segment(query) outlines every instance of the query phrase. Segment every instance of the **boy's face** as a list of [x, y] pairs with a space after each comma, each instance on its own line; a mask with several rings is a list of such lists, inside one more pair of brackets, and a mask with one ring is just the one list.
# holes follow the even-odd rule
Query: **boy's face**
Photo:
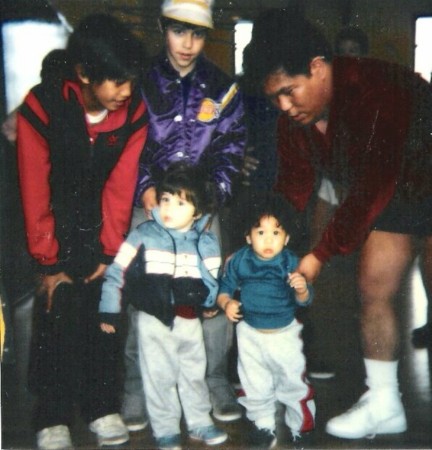
[[128, 99], [130, 98], [133, 88], [133, 81], [123, 81], [105, 80], [105, 81], [98, 83], [83, 82], [83, 89], [82, 89], [85, 108], [87, 112], [98, 111], [105, 109], [109, 111], [115, 111], [123, 107]]
[[254, 227], [246, 238], [247, 242], [251, 245], [254, 252], [260, 259], [267, 260], [272, 259], [280, 253], [288, 242], [289, 236], [279, 225], [277, 220], [272, 216], [263, 216], [258, 227]]
[[182, 232], [188, 231], [192, 226], [195, 220], [199, 217], [195, 213], [195, 206], [187, 200], [183, 191], [182, 191], [180, 195], [163, 192], [160, 198], [159, 205], [161, 219], [165, 227]]
[[192, 29], [182, 24], [172, 24], [167, 27], [165, 35], [166, 39], [166, 46], [168, 58], [174, 69], [178, 71], [181, 77], [185, 76], [193, 70], [196, 64], [196, 58], [200, 55], [204, 48], [207, 32], [206, 28], [196, 28]]

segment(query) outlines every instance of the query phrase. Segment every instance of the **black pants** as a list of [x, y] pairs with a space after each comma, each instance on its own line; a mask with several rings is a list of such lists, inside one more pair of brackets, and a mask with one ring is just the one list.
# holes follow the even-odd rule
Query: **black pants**
[[112, 334], [103, 333], [99, 328], [98, 307], [101, 294], [101, 281], [96, 281], [86, 285], [81, 282], [70, 284], [62, 283], [55, 289], [52, 310], [46, 313], [46, 295], [37, 296], [35, 300], [34, 323], [30, 360], [29, 383], [31, 391], [37, 395], [37, 403], [34, 422], [36, 430], [61, 424], [71, 425], [76, 404], [80, 406], [83, 419], [88, 422], [112, 413], [118, 412], [118, 399], [119, 387], [117, 362], [121, 360], [118, 333]]

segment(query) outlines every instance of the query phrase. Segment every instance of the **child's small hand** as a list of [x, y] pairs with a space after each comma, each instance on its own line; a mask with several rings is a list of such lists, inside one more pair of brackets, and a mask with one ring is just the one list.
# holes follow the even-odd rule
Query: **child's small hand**
[[208, 310], [204, 310], [202, 314], [204, 319], [209, 319], [214, 317], [218, 314], [219, 310], [217, 309], [206, 309]]
[[295, 273], [290, 273], [288, 276], [288, 281], [290, 286], [295, 290], [297, 294], [302, 295], [306, 294], [308, 291], [307, 282], [304, 276], [297, 272], [293, 272]]
[[111, 334], [115, 333], [116, 332], [115, 327], [109, 324], [105, 323], [101, 323], [100, 326], [101, 330], [106, 333]]
[[225, 309], [225, 313], [228, 319], [233, 322], [238, 322], [243, 317], [240, 313], [241, 302], [233, 299], [226, 303]]

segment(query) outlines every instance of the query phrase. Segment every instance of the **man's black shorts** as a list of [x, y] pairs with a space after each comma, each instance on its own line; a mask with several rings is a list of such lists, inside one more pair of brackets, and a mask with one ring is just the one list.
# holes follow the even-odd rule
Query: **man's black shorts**
[[378, 217], [372, 227], [373, 230], [386, 231], [390, 232], [414, 235], [421, 237], [432, 236], [432, 196], [420, 201], [410, 201], [398, 198], [396, 195]]

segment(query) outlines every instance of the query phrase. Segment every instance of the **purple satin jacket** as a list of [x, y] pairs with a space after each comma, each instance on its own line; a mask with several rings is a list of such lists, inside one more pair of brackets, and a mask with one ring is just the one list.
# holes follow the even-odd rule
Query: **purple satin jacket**
[[208, 170], [210, 179], [214, 181], [217, 188], [219, 202], [223, 203], [231, 192], [232, 178], [241, 168], [246, 137], [242, 99], [236, 83], [220, 69], [202, 55], [198, 58], [196, 67], [186, 80], [182, 80], [163, 53], [155, 59], [147, 75], [143, 85], [144, 100], [148, 108], [150, 124], [146, 145], [140, 162], [138, 183], [135, 195], [135, 205], [141, 205], [140, 199], [144, 191], [155, 184], [154, 177], [157, 172], [164, 171], [174, 162], [185, 161], [191, 164], [203, 164]]

